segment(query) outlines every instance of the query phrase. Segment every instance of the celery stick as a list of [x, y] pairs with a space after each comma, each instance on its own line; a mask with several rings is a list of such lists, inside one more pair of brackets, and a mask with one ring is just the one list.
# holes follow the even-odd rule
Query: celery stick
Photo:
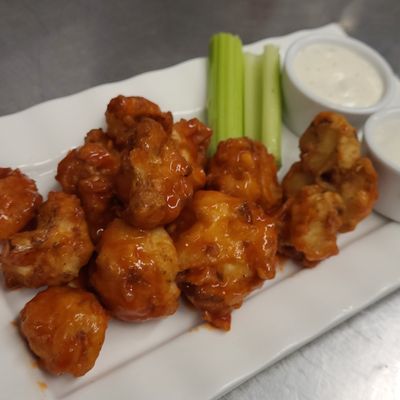
[[254, 140], [261, 140], [261, 114], [262, 92], [262, 63], [263, 59], [262, 56], [249, 53], [245, 53], [244, 56], [244, 134]]
[[215, 151], [218, 141], [232, 137], [243, 136], [243, 92], [244, 88], [243, 79], [243, 61], [242, 44], [239, 37], [226, 33], [218, 33], [211, 38], [209, 46], [208, 73], [208, 97], [207, 101], [208, 111], [208, 123], [214, 132], [211, 147], [211, 152]]
[[264, 49], [263, 57], [262, 102], [262, 114], [261, 137], [269, 152], [274, 155], [277, 165], [281, 166], [281, 141], [282, 119], [282, 103], [281, 96], [280, 73], [280, 63], [279, 50], [276, 46], [268, 45]]
[[244, 60], [242, 48], [242, 43], [239, 37], [236, 37], [236, 40], [232, 44], [232, 58], [235, 65], [232, 74], [232, 82], [230, 82], [231, 93], [233, 102], [233, 105], [230, 113], [233, 118], [229, 127], [228, 137], [241, 137], [244, 133], [244, 99]]
[[216, 85], [218, 72], [217, 65], [218, 65], [219, 53], [217, 52], [217, 48], [220, 36], [214, 36], [210, 41], [209, 46], [208, 69], [208, 77], [207, 100], [207, 114], [208, 124], [213, 130], [213, 134], [211, 138], [210, 148], [213, 154], [217, 146], [218, 141], [217, 134], [217, 128], [216, 126], [217, 122], [216, 113], [217, 107], [216, 102], [217, 98], [216, 94], [217, 84]]

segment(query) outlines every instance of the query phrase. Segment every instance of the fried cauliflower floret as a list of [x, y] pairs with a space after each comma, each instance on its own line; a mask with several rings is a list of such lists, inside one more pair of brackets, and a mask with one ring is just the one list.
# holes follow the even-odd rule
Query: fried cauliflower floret
[[160, 109], [156, 104], [142, 97], [138, 97], [134, 96], [130, 97], [119, 95], [111, 100], [108, 105], [106, 113], [107, 129], [107, 134], [116, 144], [120, 148], [124, 148], [129, 145], [130, 139], [135, 130], [138, 123], [145, 118], [150, 118], [160, 123], [168, 134], [171, 132], [172, 124], [172, 115], [170, 112], [164, 113]]
[[176, 219], [186, 203], [193, 195], [193, 183], [191, 179], [191, 173], [192, 169], [189, 163], [180, 155], [174, 142], [159, 122], [149, 118], [145, 118], [137, 125], [131, 151], [123, 151], [122, 162], [122, 171], [117, 180], [117, 192], [121, 200], [125, 205], [125, 209], [122, 215], [127, 222], [136, 227], [144, 229], [151, 229], [168, 223]]
[[[337, 253], [336, 238], [337, 233], [354, 230], [357, 224], [363, 219], [370, 214], [378, 195], [377, 190], [377, 175], [369, 159], [360, 157], [360, 146], [354, 129], [343, 116], [325, 111], [317, 116], [300, 139], [301, 161], [293, 164], [283, 180], [282, 185], [286, 202], [284, 207], [286, 215], [281, 224], [281, 242], [280, 251], [299, 260], [306, 266], [314, 265], [319, 261]], [[320, 236], [320, 240], [315, 239]]]
[[180, 272], [177, 279], [178, 284], [184, 294], [202, 314], [203, 319], [217, 327], [226, 330], [230, 329], [231, 312], [235, 309], [240, 307], [244, 299], [251, 291], [260, 286], [264, 280], [273, 278], [275, 274], [275, 268], [277, 245], [277, 232], [274, 220], [266, 215], [260, 206], [242, 199], [232, 197], [223, 193], [212, 191], [198, 191], [189, 206], [195, 218], [191, 220], [191, 224], [183, 224], [186, 229], [175, 231], [175, 244], [177, 249]]
[[295, 197], [290, 199], [286, 207], [283, 223], [279, 238], [280, 252], [297, 260], [307, 267], [313, 266], [320, 261], [338, 253], [338, 248], [336, 242], [336, 236], [342, 224], [342, 219], [341, 215], [344, 205], [340, 195], [323, 189], [317, 185], [308, 185], [299, 190]]
[[38, 222], [36, 230], [17, 233], [10, 238], [3, 248], [1, 256], [1, 263], [6, 285], [8, 288], [27, 287], [35, 288], [46, 285], [52, 286], [67, 283], [78, 276], [80, 268], [87, 263], [93, 251], [93, 246], [90, 239], [87, 226], [79, 200], [76, 196], [60, 192], [50, 192], [47, 201], [40, 207], [38, 215]]
[[302, 162], [299, 161], [294, 163], [289, 170], [285, 176], [282, 182], [282, 186], [283, 192], [285, 198], [294, 197], [304, 186], [311, 185], [315, 184], [315, 178], [311, 173], [307, 172], [303, 169]]
[[35, 182], [22, 173], [18, 169], [14, 170], [7, 168], [0, 168], [0, 240], [9, 238], [12, 235], [23, 229], [27, 224], [35, 216], [36, 212], [42, 201], [42, 197], [38, 192]]
[[108, 323], [108, 316], [93, 294], [82, 290], [65, 287], [53, 287], [41, 292], [26, 304], [20, 315], [20, 329], [33, 353], [38, 357], [40, 365], [49, 372], [56, 375], [68, 373], [78, 377], [88, 372], [94, 365], [103, 344]]
[[242, 138], [230, 139], [219, 143], [217, 150], [210, 162], [207, 178], [207, 187], [233, 196], [256, 202], [261, 205], [266, 212], [271, 212], [280, 206], [282, 198], [282, 191], [277, 180], [277, 170], [274, 157], [268, 153], [266, 149], [262, 144], [243, 137]]
[[206, 160], [206, 154], [212, 131], [195, 118], [189, 121], [182, 120], [173, 125], [172, 113], [163, 113], [157, 105], [142, 97], [130, 97], [118, 96], [110, 101], [106, 113], [107, 125], [107, 135], [111, 138], [122, 153], [122, 166], [121, 171], [116, 178], [117, 196], [124, 206], [124, 210], [120, 214], [129, 224], [142, 229], [150, 229], [170, 223], [177, 218], [187, 201], [192, 197], [193, 191], [203, 187], [205, 183], [205, 175], [204, 168]]
[[69, 152], [65, 158], [59, 163], [56, 178], [59, 182], [66, 193], [75, 194], [80, 198], [88, 223], [92, 240], [96, 242], [107, 225], [112, 221], [115, 216], [114, 207], [114, 180], [120, 169], [121, 162], [119, 152], [115, 149], [111, 140], [103, 133], [101, 129], [90, 130], [86, 137], [84, 145]]
[[106, 229], [99, 244], [98, 255], [95, 268], [90, 277], [91, 283], [100, 297], [102, 302], [114, 317], [126, 321], [141, 321], [173, 314], [177, 310], [180, 292], [175, 282], [176, 275], [178, 271], [177, 255], [172, 240], [163, 228], [159, 228], [149, 231], [140, 230], [130, 226], [120, 219], [116, 219]]
[[195, 118], [194, 119], [188, 120], [182, 119], [173, 125], [172, 134], [171, 133], [172, 139], [175, 143], [180, 154], [191, 166], [191, 179], [193, 183], [194, 191], [204, 187], [206, 180], [206, 175], [204, 170], [207, 159], [207, 151], [212, 134], [212, 130]]
[[344, 209], [342, 217], [343, 222], [340, 228], [340, 232], [346, 232], [354, 230], [357, 224], [363, 219], [370, 214], [378, 197], [377, 184], [377, 174], [371, 162], [368, 158], [361, 158], [355, 162], [351, 169], [343, 173], [338, 177], [337, 182], [334, 182], [337, 191], [343, 199], [344, 205]]
[[338, 172], [352, 168], [356, 160], [360, 158], [360, 144], [357, 138], [355, 130], [342, 115], [331, 112], [322, 112], [316, 116], [310, 125], [300, 139], [301, 161], [304, 170], [314, 175], [317, 180], [320, 178], [324, 179], [325, 174], [329, 176], [334, 170]]

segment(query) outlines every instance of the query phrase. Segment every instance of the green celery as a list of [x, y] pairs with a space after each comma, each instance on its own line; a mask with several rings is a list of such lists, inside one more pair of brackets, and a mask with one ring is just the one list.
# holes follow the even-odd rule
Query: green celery
[[208, 73], [208, 97], [207, 101], [208, 115], [208, 123], [213, 130], [213, 137], [211, 145], [211, 152], [215, 151], [219, 140], [224, 140], [230, 137], [239, 137], [243, 135], [243, 94], [244, 86], [243, 79], [244, 71], [242, 45], [240, 38], [231, 34], [225, 33], [218, 33], [211, 38], [209, 46]]
[[246, 136], [254, 140], [261, 140], [261, 122], [262, 86], [262, 64], [263, 60], [262, 56], [249, 53], [245, 53], [244, 56], [244, 132]]
[[280, 74], [280, 63], [279, 48], [272, 45], [267, 45], [264, 49], [263, 57], [262, 86], [262, 110], [261, 137], [262, 141], [266, 146], [269, 152], [274, 155], [277, 165], [281, 166], [281, 141], [282, 119], [282, 107]]

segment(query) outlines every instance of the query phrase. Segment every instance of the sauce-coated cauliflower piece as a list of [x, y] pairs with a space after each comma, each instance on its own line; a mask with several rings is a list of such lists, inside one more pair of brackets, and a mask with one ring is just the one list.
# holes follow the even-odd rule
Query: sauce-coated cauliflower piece
[[14, 170], [8, 168], [0, 168], [0, 239], [7, 239], [12, 235], [23, 229], [34, 217], [38, 208], [42, 202], [42, 198], [37, 189], [35, 182], [22, 173], [18, 169]]
[[0, 259], [5, 280], [6, 286], [10, 288], [19, 287], [28, 287], [35, 288], [46, 285], [51, 286], [65, 284], [78, 276], [80, 268], [88, 262], [94, 249], [89, 236], [88, 227], [78, 198], [74, 195], [58, 192], [50, 192], [47, 201], [43, 203], [39, 210], [37, 228], [32, 231], [21, 232], [11, 236], [4, 246]]
[[87, 134], [84, 145], [70, 151], [58, 166], [56, 178], [59, 182], [66, 193], [75, 194], [80, 198], [82, 206], [84, 210], [89, 227], [92, 240], [97, 242], [106, 226], [115, 218], [114, 200], [115, 190], [115, 177], [119, 172], [121, 164], [120, 154], [115, 148], [112, 141], [99, 129], [94, 129]]
[[260, 286], [264, 280], [273, 278], [275, 274], [277, 243], [277, 232], [274, 219], [266, 215], [259, 205], [215, 191], [198, 191], [182, 217], [192, 216], [182, 225], [177, 223], [173, 232], [178, 256], [180, 272], [177, 279], [179, 286], [184, 294], [202, 314], [203, 319], [224, 330], [229, 330], [232, 310], [240, 307], [244, 299], [251, 291]]
[[337, 234], [342, 224], [342, 214], [344, 205], [340, 195], [334, 192], [325, 190], [317, 185], [307, 185], [297, 192], [296, 196], [290, 199], [285, 206], [286, 208], [283, 219], [281, 223], [283, 227], [280, 232], [279, 243], [280, 252], [299, 261], [305, 266], [313, 266], [318, 262], [323, 260], [338, 253], [338, 249], [336, 241]]
[[343, 116], [330, 112], [324, 112], [317, 115], [300, 139], [301, 161], [294, 163], [284, 178], [282, 184], [284, 198], [286, 202], [281, 211], [282, 218], [280, 240], [280, 251], [298, 260], [305, 266], [313, 266], [319, 261], [337, 253], [336, 237], [338, 232], [347, 232], [353, 230], [360, 221], [370, 214], [378, 196], [377, 187], [377, 174], [370, 160], [361, 156], [361, 146], [357, 138], [355, 130]]
[[262, 206], [265, 212], [273, 212], [281, 205], [282, 197], [282, 191], [277, 179], [277, 169], [274, 157], [268, 153], [264, 145], [245, 137], [240, 138], [230, 139], [219, 143], [215, 155], [211, 158], [207, 178], [207, 187], [233, 196], [256, 202]]
[[141, 321], [173, 314], [178, 307], [180, 292], [175, 282], [178, 267], [176, 251], [172, 241], [166, 231], [162, 227], [147, 231], [138, 229], [130, 226], [120, 219], [116, 219], [105, 230], [98, 247], [98, 256], [96, 260], [94, 269], [90, 276], [91, 283], [97, 292], [102, 302], [114, 317], [127, 321]]
[[40, 365], [49, 372], [56, 375], [68, 373], [78, 377], [88, 372], [94, 365], [103, 344], [108, 323], [108, 316], [94, 295], [83, 290], [66, 287], [53, 287], [40, 292], [30, 301], [26, 304], [20, 315], [20, 329], [33, 353], [38, 357]]

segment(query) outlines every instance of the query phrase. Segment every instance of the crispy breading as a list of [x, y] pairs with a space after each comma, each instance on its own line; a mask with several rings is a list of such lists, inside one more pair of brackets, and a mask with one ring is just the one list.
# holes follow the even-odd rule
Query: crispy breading
[[76, 377], [82, 376], [93, 367], [103, 344], [108, 323], [108, 316], [93, 294], [82, 290], [66, 287], [52, 287], [41, 292], [26, 304], [20, 315], [20, 329], [33, 353], [37, 356], [41, 365], [49, 372], [56, 375], [68, 373]]
[[304, 170], [311, 173], [316, 179], [326, 174], [335, 171], [349, 170], [360, 156], [360, 144], [357, 138], [355, 130], [342, 115], [331, 112], [320, 112], [314, 119], [300, 139], [301, 161]]
[[89, 227], [92, 240], [96, 243], [106, 226], [115, 218], [115, 210], [116, 206], [114, 197], [115, 193], [115, 179], [120, 169], [121, 163], [120, 154], [115, 148], [113, 142], [105, 135], [101, 129], [90, 130], [86, 137], [84, 145], [69, 152], [63, 160], [59, 163], [56, 178], [59, 182], [66, 193], [76, 194], [80, 199], [84, 210]]
[[175, 280], [178, 269], [177, 255], [172, 240], [163, 228], [146, 231], [132, 227], [119, 219], [115, 219], [105, 230], [98, 247], [98, 256], [95, 262], [94, 270], [90, 273], [90, 281], [103, 303], [113, 316], [119, 319], [127, 321], [141, 321], [173, 314], [178, 307], [180, 291], [176, 285]]
[[0, 239], [6, 239], [23, 229], [35, 216], [38, 208], [42, 202], [42, 198], [37, 189], [35, 182], [22, 173], [18, 169], [14, 170], [10, 168], [0, 168]]
[[207, 159], [207, 152], [212, 133], [211, 129], [202, 123], [198, 119], [194, 118], [190, 120], [182, 119], [173, 125], [172, 133], [171, 136], [177, 147], [179, 154], [191, 165], [191, 178], [194, 190], [197, 190], [203, 188], [206, 182], [206, 175], [204, 170]]
[[120, 95], [110, 100], [105, 114], [107, 123], [107, 134], [119, 147], [124, 148], [128, 146], [137, 125], [143, 118], [150, 118], [160, 123], [168, 134], [171, 132], [173, 120], [170, 112], [165, 113], [161, 111], [158, 105], [142, 97], [134, 96], [128, 97]]
[[268, 153], [264, 145], [245, 137], [240, 138], [230, 139], [219, 143], [216, 153], [210, 160], [207, 178], [207, 187], [214, 190], [218, 190], [224, 193], [258, 203], [262, 206], [265, 212], [271, 212], [275, 210], [280, 206], [282, 198], [282, 191], [277, 179], [277, 170], [274, 157]]
[[176, 219], [187, 201], [193, 195], [193, 184], [190, 178], [192, 169], [190, 165], [179, 153], [170, 135], [166, 133], [161, 124], [151, 118], [144, 118], [136, 127], [135, 139], [131, 150], [124, 150], [122, 157], [122, 172], [117, 178], [117, 193], [126, 206], [122, 216], [127, 222], [136, 227], [144, 229], [151, 229], [168, 223]]
[[340, 228], [340, 232], [346, 232], [354, 230], [357, 224], [367, 216], [369, 215], [378, 197], [377, 184], [378, 176], [371, 162], [368, 158], [362, 157], [356, 161], [351, 169], [342, 173], [334, 183], [337, 191], [342, 197], [344, 204], [344, 210], [342, 216], [343, 223]]
[[157, 105], [142, 97], [130, 97], [118, 96], [110, 101], [106, 111], [107, 129], [107, 135], [112, 138], [117, 147], [121, 151], [122, 167], [115, 181], [117, 197], [123, 204], [123, 209], [120, 214], [126, 221], [137, 228], [150, 229], [170, 223], [177, 218], [188, 200], [192, 197], [194, 191], [203, 187], [205, 183], [205, 175], [204, 168], [206, 160], [206, 154], [212, 131], [196, 119], [181, 120], [173, 125], [172, 113], [163, 113]]
[[315, 179], [311, 173], [304, 171], [301, 160], [292, 165], [282, 181], [282, 186], [284, 197], [287, 198], [295, 196], [299, 191], [303, 187], [307, 185], [311, 185], [315, 183]]
[[337, 233], [342, 223], [342, 219], [341, 215], [344, 205], [340, 195], [331, 191], [327, 191], [317, 185], [307, 185], [300, 189], [294, 197], [289, 200], [290, 204], [286, 213], [284, 213], [283, 227], [280, 232], [279, 241], [279, 248], [281, 253], [291, 257], [299, 261], [305, 266], [313, 266], [320, 261], [338, 253], [338, 248], [336, 242]]
[[[355, 130], [343, 116], [328, 111], [318, 114], [300, 140], [301, 161], [294, 163], [282, 181], [282, 185], [286, 202], [283, 212], [280, 251], [299, 260], [307, 267], [337, 252], [336, 234], [353, 230], [360, 221], [370, 214], [377, 197], [377, 174], [369, 159], [361, 157], [361, 146], [357, 138]], [[319, 236], [318, 240], [310, 240]]]
[[275, 269], [277, 245], [277, 232], [274, 219], [266, 215], [260, 206], [242, 199], [237, 198], [215, 191], [197, 191], [190, 206], [195, 218], [189, 223], [184, 225], [181, 230], [175, 231], [175, 242], [178, 255], [179, 267], [181, 271], [178, 275], [177, 282], [183, 293], [200, 311], [204, 319], [220, 329], [229, 330], [232, 310], [240, 307], [245, 297], [256, 288], [262, 285], [263, 280], [272, 279], [275, 275]]
[[80, 268], [87, 263], [94, 249], [89, 236], [88, 227], [78, 198], [74, 195], [61, 192], [50, 192], [47, 201], [43, 203], [39, 210], [36, 230], [17, 233], [10, 237], [3, 248], [0, 258], [6, 285], [10, 288], [19, 287], [29, 287], [34, 288], [45, 286], [61, 285], [70, 281], [78, 276]]

